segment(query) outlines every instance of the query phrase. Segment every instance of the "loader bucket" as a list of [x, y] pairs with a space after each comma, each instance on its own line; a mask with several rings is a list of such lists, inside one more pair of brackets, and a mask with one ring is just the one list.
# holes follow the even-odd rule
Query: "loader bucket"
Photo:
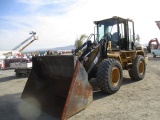
[[37, 56], [39, 57], [34, 57], [32, 58], [33, 66], [32, 70], [26, 84], [21, 97], [26, 101], [39, 108], [57, 118], [63, 120], [68, 118], [72, 116], [82, 110], [86, 108], [89, 103], [92, 102], [93, 98], [93, 93], [92, 88], [88, 81], [88, 76], [84, 68], [80, 62], [75, 60], [74, 56]]

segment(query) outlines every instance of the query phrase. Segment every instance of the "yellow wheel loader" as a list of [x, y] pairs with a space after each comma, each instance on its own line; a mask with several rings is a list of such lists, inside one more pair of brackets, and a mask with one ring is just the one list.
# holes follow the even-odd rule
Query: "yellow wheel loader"
[[[22, 98], [33, 105], [45, 111], [55, 117], [63, 120], [68, 118], [79, 112], [87, 107], [93, 100], [93, 92], [92, 87], [90, 84], [90, 78], [96, 78], [100, 90], [109, 94], [113, 94], [119, 90], [121, 86], [123, 78], [123, 70], [127, 70], [132, 80], [138, 81], [143, 79], [145, 77], [146, 69], [146, 65], [148, 61], [148, 58], [143, 51], [142, 47], [138, 47], [134, 45], [135, 39], [134, 26], [134, 22], [131, 20], [118, 17], [113, 17], [111, 18], [94, 22], [96, 26], [96, 34], [91, 34], [88, 39], [83, 45], [78, 48], [74, 50], [73, 55], [65, 56], [67, 55], [47, 56], [41, 56], [33, 57], [33, 67], [29, 77], [22, 94]], [[75, 54], [80, 50], [84, 51], [80, 56], [76, 57]], [[90, 39], [94, 37], [93, 41]]]

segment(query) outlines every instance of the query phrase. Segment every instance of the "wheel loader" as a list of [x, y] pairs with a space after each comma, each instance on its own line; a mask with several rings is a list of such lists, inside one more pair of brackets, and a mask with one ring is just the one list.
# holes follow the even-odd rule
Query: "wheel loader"
[[[145, 54], [142, 47], [138, 47], [134, 45], [135, 39], [134, 26], [134, 22], [130, 19], [126, 19], [116, 16], [111, 18], [99, 21], [93, 21], [96, 26], [95, 33], [90, 35], [87, 40], [83, 45], [78, 48], [74, 50], [73, 55], [39, 56], [33, 58], [33, 67], [24, 89], [21, 97], [26, 101], [37, 107], [50, 114], [56, 118], [63, 120], [67, 119], [72, 116], [86, 108], [93, 100], [93, 89], [90, 83], [90, 78], [96, 78], [99, 88], [103, 92], [107, 94], [112, 94], [116, 92], [120, 89], [123, 79], [123, 70], [128, 70], [129, 75], [132, 80], [137, 81], [142, 80], [145, 76], [146, 70], [146, 66], [148, 62], [148, 58]], [[77, 57], [76, 53], [81, 50], [83, 51], [81, 55]]]

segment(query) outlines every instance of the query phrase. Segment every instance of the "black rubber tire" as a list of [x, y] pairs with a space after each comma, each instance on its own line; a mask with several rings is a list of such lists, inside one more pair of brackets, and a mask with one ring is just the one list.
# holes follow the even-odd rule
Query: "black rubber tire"
[[[146, 65], [144, 57], [140, 55], [137, 55], [135, 59], [133, 60], [133, 64], [131, 69], [128, 71], [129, 73], [130, 78], [135, 81], [137, 81], [141, 80], [145, 77], [146, 69]], [[140, 62], [142, 62], [144, 64], [142, 73], [140, 73], [139, 66]]]
[[153, 52], [153, 57], [156, 58], [155, 52], [154, 54]]
[[16, 77], [21, 77], [22, 75], [22, 73], [20, 73], [16, 72]]
[[[112, 94], [116, 92], [120, 89], [122, 83], [123, 77], [123, 70], [121, 65], [119, 61], [115, 59], [111, 58], [108, 58], [108, 59], [103, 60], [99, 65], [97, 69], [97, 80], [100, 90], [107, 93]], [[113, 84], [112, 86], [111, 77], [112, 75], [111, 74], [114, 68], [116, 68], [119, 72], [118, 79], [119, 77], [118, 81], [115, 86]]]

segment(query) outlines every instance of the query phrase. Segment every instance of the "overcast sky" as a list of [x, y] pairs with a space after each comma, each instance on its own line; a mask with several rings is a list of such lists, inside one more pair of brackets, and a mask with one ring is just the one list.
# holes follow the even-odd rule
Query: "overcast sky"
[[34, 30], [39, 38], [39, 39], [31, 44], [27, 49], [32, 50], [42, 48], [51, 48], [65, 46], [69, 45], [73, 45], [76, 38], [82, 34], [86, 34], [88, 35], [94, 32], [94, 26], [93, 21], [98, 20], [105, 19], [114, 16], [118, 16], [126, 18], [132, 18], [135, 23], [135, 32], [140, 35], [141, 39], [141, 43], [148, 43], [149, 40], [156, 37], [160, 39], [160, 31], [156, 25], [155, 21], [160, 20], [159, 12], [159, 8], [160, 0], [145, 0], [147, 1], [141, 0], [0, 0], [0, 50], [10, 50], [14, 48], [14, 47], [22, 42], [30, 36], [29, 31]]

